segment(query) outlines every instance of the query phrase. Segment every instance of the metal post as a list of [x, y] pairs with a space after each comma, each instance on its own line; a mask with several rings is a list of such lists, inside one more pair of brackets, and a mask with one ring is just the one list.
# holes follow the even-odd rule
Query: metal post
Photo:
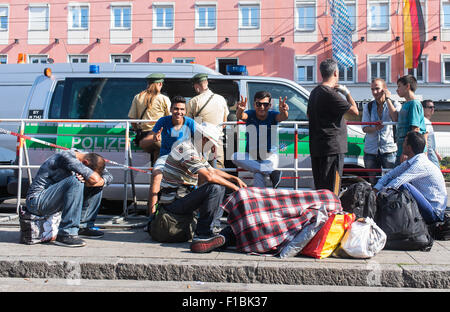
[[[124, 172], [124, 193], [123, 210], [123, 214], [124, 218], [128, 218], [128, 211], [127, 200], [128, 196], [127, 192], [128, 180], [128, 173], [129, 169], [125, 167]], [[125, 164], [128, 164], [129, 158], [128, 160], [129, 140], [129, 123], [130, 122], [126, 121], [126, 125], [125, 140], [126, 144], [125, 145]]]
[[29, 158], [28, 149], [26, 145], [26, 143], [24, 143], [23, 148], [24, 148], [25, 162], [27, 167], [28, 181], [29, 186], [31, 186], [32, 182], [32, 176], [31, 171]]
[[[19, 214], [20, 202], [21, 202], [22, 182], [22, 163], [23, 159], [22, 150], [24, 142], [24, 139], [20, 136], [19, 141], [18, 170], [18, 183], [17, 196], [16, 213]], [[20, 126], [20, 132], [19, 132], [22, 136], [24, 133], [24, 122], [22, 119]]]
[[295, 127], [294, 140], [294, 159], [295, 177], [295, 190], [299, 189], [298, 188], [298, 125], [296, 122], [294, 126]]

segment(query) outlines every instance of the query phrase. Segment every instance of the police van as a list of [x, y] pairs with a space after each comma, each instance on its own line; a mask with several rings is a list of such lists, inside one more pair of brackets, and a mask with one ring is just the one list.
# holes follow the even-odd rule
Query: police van
[[[297, 138], [298, 168], [310, 168], [309, 143], [307, 120], [307, 107], [309, 92], [291, 80], [273, 77], [261, 77], [241, 75], [223, 75], [206, 67], [195, 64], [124, 63], [118, 64], [73, 64], [70, 72], [58, 72], [58, 66], [68, 64], [53, 64], [48, 66], [53, 73], [37, 77], [31, 89], [20, 118], [28, 118], [36, 120], [25, 124], [25, 134], [63, 147], [95, 152], [110, 160], [125, 164], [126, 124], [117, 122], [105, 123], [87, 123], [56, 122], [57, 120], [126, 120], [134, 96], [146, 88], [147, 84], [145, 77], [152, 73], [165, 73], [165, 78], [162, 93], [170, 98], [176, 95], [182, 95], [188, 100], [196, 95], [190, 79], [197, 73], [208, 73], [209, 89], [225, 98], [230, 110], [229, 120], [235, 120], [236, 103], [242, 96], [248, 98], [249, 109], [253, 107], [253, 97], [255, 93], [262, 90], [269, 91], [272, 95], [272, 110], [278, 110], [279, 97], [286, 97], [289, 108], [289, 121], [304, 121], [298, 128]], [[283, 180], [281, 187], [297, 187], [312, 188], [313, 183], [311, 170], [298, 172], [298, 179], [294, 178], [295, 131], [291, 122], [279, 125], [279, 138], [280, 168], [291, 168], [283, 176], [288, 178]], [[363, 167], [363, 133], [360, 126], [348, 126], [348, 143], [349, 151], [345, 158], [345, 167]], [[124, 200], [124, 180], [131, 181], [121, 166], [107, 166], [108, 170], [113, 174], [115, 181], [104, 190], [104, 198], [112, 200]], [[54, 152], [54, 148], [30, 141], [26, 141], [30, 165], [39, 165]], [[132, 171], [137, 200], [147, 200], [150, 177], [147, 173]], [[132, 166], [139, 168], [147, 168], [151, 166], [148, 154], [131, 144]], [[234, 151], [226, 150], [227, 160], [232, 152], [245, 150], [245, 125], [239, 125], [235, 133], [239, 133], [237, 143], [225, 145], [232, 146]], [[241, 176], [251, 185], [251, 180], [247, 172], [239, 172]], [[230, 131], [226, 131], [226, 141], [231, 142]], [[55, 119], [55, 122], [40, 122], [39, 119]], [[231, 161], [226, 161], [226, 168], [233, 168]], [[128, 197], [131, 193], [131, 184], [128, 184]], [[227, 125], [234, 129], [235, 125]]]

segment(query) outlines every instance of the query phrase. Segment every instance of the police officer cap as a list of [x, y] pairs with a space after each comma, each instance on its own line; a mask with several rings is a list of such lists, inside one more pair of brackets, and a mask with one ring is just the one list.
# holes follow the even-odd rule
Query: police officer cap
[[208, 75], [205, 73], [199, 73], [192, 77], [192, 82], [194, 83], [198, 83], [200, 82], [208, 79]]
[[154, 83], [164, 82], [165, 75], [161, 73], [155, 73], [151, 74], [146, 77], [149, 82]]

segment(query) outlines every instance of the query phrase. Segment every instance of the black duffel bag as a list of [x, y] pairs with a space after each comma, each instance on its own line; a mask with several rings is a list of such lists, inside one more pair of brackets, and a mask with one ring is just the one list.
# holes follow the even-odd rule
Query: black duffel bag
[[433, 239], [430, 234], [427, 226], [419, 211], [417, 203], [410, 193], [406, 189], [400, 188], [399, 190], [393, 189], [389, 189], [385, 192], [380, 192], [377, 197], [377, 207], [376, 224], [387, 234], [387, 241], [384, 249], [395, 250], [416, 250], [427, 251], [431, 250], [433, 243]]
[[369, 217], [375, 220], [376, 211], [377, 209], [376, 196], [370, 184], [366, 182], [358, 182], [353, 184], [352, 184], [345, 189], [340, 196], [340, 200], [344, 211], [349, 212], [355, 214], [357, 218], [364, 218]]

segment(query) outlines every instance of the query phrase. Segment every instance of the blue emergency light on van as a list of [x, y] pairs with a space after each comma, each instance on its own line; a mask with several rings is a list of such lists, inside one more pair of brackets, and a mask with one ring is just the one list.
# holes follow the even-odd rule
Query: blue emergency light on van
[[97, 65], [90, 65], [89, 68], [89, 73], [98, 74], [99, 72], [99, 66]]
[[248, 75], [248, 73], [247, 69], [245, 65], [227, 65], [226, 68], [227, 74], [232, 75]]

